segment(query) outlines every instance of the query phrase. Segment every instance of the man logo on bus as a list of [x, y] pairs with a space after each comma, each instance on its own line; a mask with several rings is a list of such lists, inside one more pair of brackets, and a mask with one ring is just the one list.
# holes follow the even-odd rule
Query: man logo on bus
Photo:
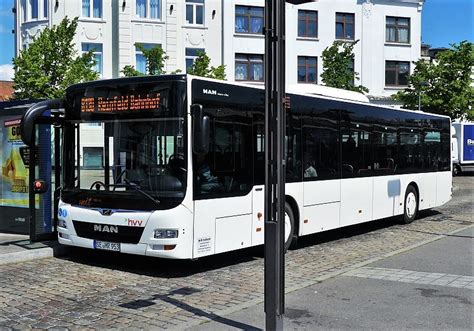
[[118, 233], [118, 226], [107, 225], [95, 224], [94, 225], [94, 231], [97, 232]]
[[217, 95], [217, 90], [205, 89], [203, 89], [203, 94], [213, 95]]

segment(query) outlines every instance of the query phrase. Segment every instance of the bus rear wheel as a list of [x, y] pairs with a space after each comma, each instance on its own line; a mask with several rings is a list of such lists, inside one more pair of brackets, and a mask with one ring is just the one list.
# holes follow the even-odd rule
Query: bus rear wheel
[[285, 238], [284, 236], [285, 242], [285, 252], [288, 250], [293, 240], [295, 224], [294, 221], [294, 215], [291, 207], [286, 201], [285, 204], [285, 216], [284, 220], [285, 224]]
[[403, 222], [406, 224], [413, 222], [415, 220], [418, 210], [418, 195], [416, 190], [413, 185], [409, 185], [407, 188], [405, 196], [404, 207]]

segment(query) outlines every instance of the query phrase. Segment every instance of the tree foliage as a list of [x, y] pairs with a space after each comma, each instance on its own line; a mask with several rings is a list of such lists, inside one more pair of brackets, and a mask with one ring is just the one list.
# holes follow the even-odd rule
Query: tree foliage
[[[168, 58], [165, 51], [159, 46], [150, 49], [146, 49], [139, 44], [134, 44], [143, 54], [146, 60], [146, 72], [145, 74], [135, 69], [134, 65], [127, 65], [121, 70], [125, 77], [129, 77], [147, 75], [156, 75], [167, 74], [164, 70], [165, 62]], [[188, 73], [193, 75], [218, 79], [225, 80], [226, 76], [225, 71], [225, 66], [221, 65], [217, 67], [210, 66], [210, 59], [205, 52], [198, 52], [198, 56], [195, 60], [192, 66], [188, 69]], [[171, 74], [182, 72], [179, 69], [171, 73]]]
[[65, 89], [71, 84], [94, 80], [98, 78], [98, 73], [93, 70], [95, 63], [92, 51], [78, 56], [75, 47], [73, 40], [76, 31], [78, 19], [70, 20], [66, 17], [57, 25], [50, 28], [46, 27], [34, 41], [29, 46], [26, 50], [20, 51], [20, 55], [12, 60], [15, 72], [14, 79], [14, 98], [18, 99], [37, 98], [61, 98], [65, 96]]
[[413, 74], [409, 78], [409, 86], [404, 90], [397, 93], [395, 98], [403, 102], [404, 108], [413, 109], [418, 109], [418, 98], [420, 97], [421, 108], [423, 111], [440, 114], [447, 115], [454, 119], [463, 119], [474, 120], [474, 111], [473, 107], [474, 103], [473, 71], [474, 65], [474, 44], [470, 42], [464, 41], [459, 44], [452, 44], [450, 49], [439, 53], [434, 61], [430, 62], [422, 59], [414, 62], [415, 66]]
[[226, 78], [225, 69], [225, 65], [221, 65], [217, 67], [210, 66], [210, 59], [208, 55], [204, 52], [197, 52], [198, 57], [194, 61], [192, 66], [188, 69], [188, 73], [192, 75], [211, 78], [223, 80], [227, 79]]
[[327, 86], [354, 91], [367, 93], [369, 90], [365, 87], [361, 85], [355, 85], [354, 81], [359, 80], [359, 74], [353, 70], [352, 65], [354, 57], [353, 50], [358, 41], [350, 43], [338, 40], [333, 42], [333, 44], [325, 49], [322, 54], [323, 68], [323, 72], [321, 76], [323, 83]]

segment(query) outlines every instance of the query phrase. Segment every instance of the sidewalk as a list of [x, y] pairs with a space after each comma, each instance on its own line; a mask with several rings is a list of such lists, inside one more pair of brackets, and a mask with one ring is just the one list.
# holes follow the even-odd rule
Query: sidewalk
[[[472, 330], [474, 326], [474, 267], [473, 262], [474, 228], [472, 226], [459, 232], [453, 233], [440, 239], [366, 265], [356, 267], [336, 277], [324, 280], [314, 285], [291, 292], [286, 294], [284, 330], [313, 330], [342, 329], [346, 330], [373, 329], [419, 329], [426, 330], [443, 329]], [[213, 321], [193, 327], [190, 330], [259, 330], [265, 327], [265, 316], [262, 302], [249, 308], [226, 315], [215, 316]]]
[[57, 256], [64, 254], [67, 248], [67, 247], [58, 244], [57, 241], [51, 241], [31, 242], [28, 235], [21, 235], [0, 233], [0, 265], [27, 261], [31, 260]]

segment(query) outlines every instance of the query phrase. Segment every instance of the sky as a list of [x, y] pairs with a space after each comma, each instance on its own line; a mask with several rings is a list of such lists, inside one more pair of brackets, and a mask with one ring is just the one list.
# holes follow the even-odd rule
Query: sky
[[[422, 41], [434, 47], [448, 47], [452, 43], [458, 43], [464, 40], [474, 42], [474, 24], [473, 20], [474, 0], [426, 0], [422, 13]], [[0, 0], [0, 80], [10, 80], [13, 75], [13, 70], [11, 64], [11, 60], [14, 55], [14, 36], [11, 32], [13, 28], [13, 16], [11, 9], [13, 2], [12, 0]]]

